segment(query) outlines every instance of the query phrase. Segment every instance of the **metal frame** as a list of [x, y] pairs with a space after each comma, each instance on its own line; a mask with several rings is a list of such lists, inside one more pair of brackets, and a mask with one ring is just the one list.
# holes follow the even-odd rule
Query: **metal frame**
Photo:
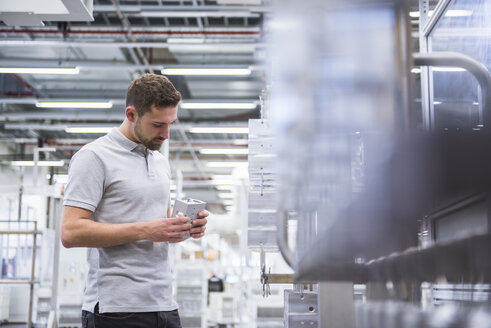
[[[432, 47], [430, 35], [439, 21], [443, 16], [453, 0], [443, 0], [439, 1], [432, 15], [428, 16], [429, 6], [429, 0], [419, 0], [420, 16], [419, 24], [420, 42], [420, 53], [415, 58], [415, 65], [427, 65], [421, 68], [421, 83], [423, 114], [423, 125], [427, 131], [431, 131], [435, 128], [433, 97], [433, 75], [429, 66], [455, 66], [464, 68], [474, 75], [480, 84], [483, 97], [483, 105], [482, 109], [484, 125], [486, 128], [487, 119], [486, 110], [491, 110], [491, 78], [486, 67], [471, 57], [457, 53], [431, 53]], [[427, 56], [425, 61], [421, 58]]]
[[[481, 63], [469, 56], [453, 52], [438, 52], [436, 53], [427, 53], [423, 54], [419, 53], [413, 55], [414, 59], [414, 64], [418, 66], [454, 66], [464, 68], [476, 78], [480, 86], [481, 90], [483, 106], [482, 109], [484, 126], [487, 127], [489, 115], [485, 112], [491, 110], [491, 77], [486, 67]], [[431, 106], [431, 113], [433, 113], [433, 106]], [[430, 94], [431, 92], [431, 98], [433, 93], [431, 87]], [[427, 83], [432, 86], [433, 83]]]
[[33, 237], [32, 255], [31, 272], [31, 276], [29, 280], [0, 280], [0, 284], [29, 284], [30, 286], [29, 306], [28, 311], [28, 318], [27, 327], [30, 328], [32, 327], [33, 298], [34, 294], [34, 284], [38, 282], [35, 281], [35, 265], [36, 257], [37, 239], [37, 235], [43, 233], [37, 230], [37, 221], [16, 221], [9, 220], [5, 221], [0, 221], [1, 222], [31, 222], [35, 225], [33, 230], [0, 230], [0, 235], [32, 235]]

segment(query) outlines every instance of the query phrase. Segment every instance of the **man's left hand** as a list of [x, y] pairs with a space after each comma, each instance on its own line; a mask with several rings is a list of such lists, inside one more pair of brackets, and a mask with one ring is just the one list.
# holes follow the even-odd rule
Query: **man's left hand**
[[203, 237], [205, 234], [206, 227], [207, 221], [206, 217], [208, 217], [209, 213], [205, 210], [203, 210], [198, 213], [198, 217], [197, 218], [193, 220], [193, 226], [190, 231], [191, 237], [197, 239]]

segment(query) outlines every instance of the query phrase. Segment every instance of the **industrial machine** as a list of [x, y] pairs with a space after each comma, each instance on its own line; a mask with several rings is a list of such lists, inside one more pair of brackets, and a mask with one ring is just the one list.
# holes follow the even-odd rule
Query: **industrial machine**
[[[307, 2], [283, 1], [276, 7], [270, 35], [271, 75], [270, 123], [276, 154], [275, 162], [277, 182], [274, 229], [279, 250], [294, 272], [295, 285], [318, 282], [316, 305], [318, 327], [487, 327], [488, 307], [480, 308], [488, 299], [490, 237], [489, 228], [490, 157], [489, 112], [491, 108], [491, 58], [489, 52], [490, 4], [485, 1], [463, 0], [419, 1], [420, 52], [415, 53], [411, 41], [411, 15], [407, 1], [312, 1]], [[355, 302], [354, 284], [365, 286], [363, 298]], [[455, 305], [463, 302], [469, 305], [465, 309]], [[292, 239], [290, 229], [296, 230]]]

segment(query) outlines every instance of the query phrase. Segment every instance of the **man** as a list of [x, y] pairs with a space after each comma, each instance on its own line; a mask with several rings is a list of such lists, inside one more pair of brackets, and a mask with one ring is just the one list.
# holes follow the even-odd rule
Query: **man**
[[168, 263], [168, 243], [180, 243], [189, 232], [194, 239], [204, 236], [208, 213], [202, 210], [192, 228], [187, 217], [170, 218], [170, 168], [167, 159], [158, 151], [169, 136], [170, 125], [177, 119], [177, 106], [182, 97], [166, 77], [147, 73], [131, 82], [126, 95], [126, 116], [122, 124], [106, 135], [88, 144], [75, 154], [70, 163], [68, 184], [65, 192], [61, 237], [64, 247], [88, 247], [88, 257], [89, 268], [82, 312], [83, 327], [115, 327], [120, 328], [181, 327], [176, 304], [172, 297], [171, 278]]

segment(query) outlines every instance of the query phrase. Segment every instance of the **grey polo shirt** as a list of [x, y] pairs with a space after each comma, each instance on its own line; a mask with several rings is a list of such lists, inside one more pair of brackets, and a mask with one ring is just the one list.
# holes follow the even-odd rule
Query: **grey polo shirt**
[[[108, 134], [86, 145], [73, 156], [69, 168], [69, 176], [64, 197], [64, 204], [89, 210], [93, 212], [91, 219], [95, 221], [110, 224], [142, 221], [166, 217], [168, 207], [170, 200], [170, 168], [167, 160], [159, 151], [146, 151], [143, 145], [135, 143], [124, 136], [116, 127]], [[178, 308], [172, 296], [171, 275], [168, 264], [168, 242], [137, 241], [129, 244], [103, 248], [88, 248], [87, 256], [89, 268], [83, 305], [82, 309], [91, 312], [99, 301], [99, 312], [139, 312], [170, 311]]]

